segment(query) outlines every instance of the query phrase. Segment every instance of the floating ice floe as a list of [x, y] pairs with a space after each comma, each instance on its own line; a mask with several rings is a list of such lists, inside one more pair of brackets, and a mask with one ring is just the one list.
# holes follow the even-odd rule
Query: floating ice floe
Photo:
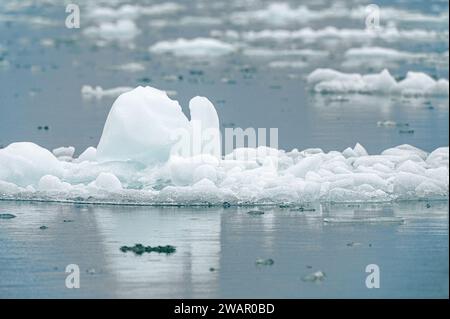
[[[287, 3], [283, 2], [279, 3], [272, 3], [261, 9], [239, 12], [232, 15], [230, 21], [235, 24], [242, 25], [248, 25], [258, 23], [276, 26], [283, 26], [303, 24], [313, 21], [329, 19], [353, 19], [363, 21], [367, 16], [368, 12], [366, 6], [358, 6], [351, 8], [341, 5], [334, 5], [330, 7], [317, 9], [312, 9], [304, 5], [294, 7]], [[443, 23], [448, 23], [448, 13], [442, 13], [438, 15], [427, 14], [390, 7], [382, 6], [381, 13], [384, 21], [398, 22]]]
[[172, 27], [176, 26], [177, 27], [202, 26], [216, 26], [222, 24], [222, 19], [214, 17], [198, 16], [186, 16], [179, 19], [153, 19], [149, 22], [149, 26], [159, 28]]
[[83, 85], [81, 89], [81, 93], [84, 98], [95, 98], [100, 99], [104, 97], [117, 97], [120, 95], [133, 89], [132, 87], [119, 87], [107, 89], [103, 89], [101, 86], [97, 86], [93, 87], [89, 85]]
[[435, 80], [426, 74], [418, 72], [408, 72], [404, 80], [397, 81], [386, 69], [377, 74], [371, 74], [363, 75], [356, 73], [344, 73], [331, 69], [317, 69], [307, 76], [307, 82], [316, 93], [352, 93], [375, 94], [396, 94], [410, 96], [449, 96], [449, 83], [447, 79], [443, 79]]
[[127, 72], [140, 72], [145, 70], [145, 66], [141, 63], [135, 62], [129, 62], [131, 63], [126, 63], [118, 65], [112, 66], [111, 69], [116, 70]]
[[346, 58], [363, 58], [368, 59], [377, 58], [394, 60], [417, 59], [426, 57], [427, 55], [423, 53], [405, 52], [390, 48], [378, 47], [362, 47], [358, 48], [352, 48], [347, 50], [344, 54]]
[[88, 37], [104, 41], [122, 41], [126, 42], [134, 39], [141, 32], [133, 20], [126, 19], [122, 19], [115, 22], [103, 22], [96, 26], [87, 27], [82, 33]]
[[153, 5], [145, 6], [125, 4], [116, 8], [100, 6], [95, 6], [87, 10], [87, 17], [91, 19], [101, 20], [108, 19], [134, 19], [140, 16], [154, 16], [169, 15], [177, 13], [184, 10], [184, 6], [176, 3], [170, 2], [158, 4]]
[[289, 57], [293, 56], [293, 57], [318, 58], [325, 58], [329, 56], [329, 52], [324, 50], [302, 49], [285, 49], [259, 48], [250, 48], [252, 47], [243, 49], [242, 54], [253, 57]]
[[304, 68], [308, 67], [308, 64], [306, 62], [302, 61], [273, 61], [269, 63], [268, 66], [272, 68]]
[[160, 54], [170, 53], [176, 56], [199, 57], [216, 57], [226, 55], [235, 52], [236, 48], [234, 45], [210, 38], [202, 38], [186, 39], [181, 38], [171, 41], [161, 41], [156, 43], [149, 48], [150, 52]]
[[423, 64], [428, 64], [434, 66], [439, 63], [442, 64], [448, 61], [447, 52], [442, 53], [426, 52], [414, 52], [400, 51], [395, 49], [383, 47], [363, 46], [365, 47], [353, 48], [347, 50], [344, 55], [345, 59], [342, 64], [343, 67], [348, 68], [360, 69], [363, 68], [376, 68], [381, 70], [388, 67], [396, 66], [400, 63], [404, 63], [419, 62]]
[[[360, 143], [346, 150], [325, 152], [320, 149], [295, 150], [287, 151], [261, 146], [257, 148], [238, 148], [222, 157], [220, 136], [213, 134], [204, 139], [204, 133], [211, 131], [219, 133], [219, 119], [213, 104], [205, 97], [195, 97], [189, 102], [190, 120], [185, 116], [178, 102], [170, 99], [165, 92], [149, 87], [139, 87], [121, 95], [114, 103], [105, 124], [104, 130], [97, 148], [89, 147], [77, 158], [67, 159], [74, 156], [71, 148], [55, 149], [53, 153], [33, 143], [25, 142], [11, 144], [0, 150], [0, 199], [151, 205], [231, 205], [325, 202], [385, 201], [429, 199], [448, 199], [449, 189], [449, 147], [441, 147], [429, 153], [409, 145], [402, 145], [388, 149], [377, 155], [370, 155]], [[187, 148], [191, 152], [185, 153], [179, 151]], [[196, 122], [201, 124], [198, 132]], [[199, 150], [193, 145], [200, 145]]]
[[209, 34], [213, 37], [226, 38], [236, 40], [241, 40], [250, 42], [263, 40], [265, 41], [272, 40], [270, 41], [283, 42], [296, 40], [309, 43], [326, 39], [337, 39], [348, 42], [361, 42], [365, 43], [374, 40], [382, 40], [390, 42], [397, 41], [403, 41], [407, 40], [417, 42], [448, 41], [448, 31], [439, 31], [420, 29], [399, 29], [395, 26], [381, 27], [377, 30], [365, 29], [353, 29], [345, 28], [339, 29], [333, 26], [329, 26], [321, 29], [315, 29], [307, 27], [296, 30], [282, 29], [269, 29], [258, 31], [247, 31], [239, 32], [232, 30], [212, 30]]

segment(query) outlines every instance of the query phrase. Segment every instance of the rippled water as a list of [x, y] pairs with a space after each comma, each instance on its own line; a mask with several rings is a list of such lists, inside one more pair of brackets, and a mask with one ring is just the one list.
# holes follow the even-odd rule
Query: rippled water
[[[448, 202], [370, 205], [313, 206], [317, 211], [300, 212], [289, 209], [258, 207], [266, 213], [260, 216], [246, 213], [256, 208], [199, 209], [195, 208], [166, 208], [37, 204], [10, 202], [0, 202], [0, 211], [17, 215], [14, 219], [0, 221], [1, 273], [0, 280], [0, 297], [57, 297], [194, 298], [296, 298], [300, 297], [353, 298], [391, 297], [398, 298], [448, 298]], [[136, 243], [153, 246], [170, 245], [176, 246], [176, 253], [169, 255], [153, 253], [138, 256], [118, 250], [122, 246]], [[66, 289], [65, 284], [65, 267], [69, 264], [79, 264], [81, 276], [80, 289]], [[380, 269], [380, 289], [367, 289], [365, 268], [368, 264], [377, 264]], [[325, 273], [325, 280], [316, 282], [303, 281], [304, 277], [319, 270]], [[273, 265], [256, 265], [257, 259], [273, 259]], [[360, 223], [361, 218], [372, 221]], [[404, 222], [391, 222], [395, 218]], [[333, 221], [324, 223], [324, 218]], [[44, 224], [48, 229], [40, 229]]]

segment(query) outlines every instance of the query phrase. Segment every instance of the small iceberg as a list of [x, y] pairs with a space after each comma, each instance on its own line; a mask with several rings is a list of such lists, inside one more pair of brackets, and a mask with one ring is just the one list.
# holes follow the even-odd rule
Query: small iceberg
[[[227, 154], [222, 154], [219, 117], [213, 104], [205, 97], [194, 97], [189, 101], [190, 119], [184, 114], [179, 103], [169, 97], [165, 91], [150, 87], [138, 87], [120, 95], [113, 104], [108, 116], [98, 145], [89, 147], [77, 157], [74, 148], [69, 146], [54, 149], [53, 152], [30, 142], [13, 143], [0, 150], [0, 199], [148, 205], [216, 205], [223, 207], [234, 205], [284, 205], [296, 207], [313, 202], [347, 203], [352, 202], [388, 202], [400, 200], [448, 200], [449, 190], [449, 147], [441, 147], [430, 153], [407, 144], [389, 148], [378, 154], [371, 154], [359, 143], [342, 151], [325, 152], [319, 148], [287, 151], [265, 146], [236, 148]], [[372, 220], [352, 220], [348, 222], [372, 222]], [[329, 223], [346, 221], [329, 219]]]

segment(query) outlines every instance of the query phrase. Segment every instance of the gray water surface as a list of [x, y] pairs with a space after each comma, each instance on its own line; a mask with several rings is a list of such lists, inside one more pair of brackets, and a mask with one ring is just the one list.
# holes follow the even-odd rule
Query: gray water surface
[[[246, 212], [256, 208], [174, 208], [102, 206], [67, 204], [0, 202], [0, 212], [14, 214], [16, 218], [0, 221], [0, 298], [7, 298], [232, 298], [449, 298], [448, 207], [448, 202], [424, 202], [391, 204], [315, 205], [316, 211], [300, 212], [285, 208], [258, 207], [266, 213], [262, 215], [251, 215]], [[138, 255], [120, 252], [120, 246], [136, 243], [152, 246], [172, 244], [177, 251], [171, 255], [153, 253]], [[80, 266], [80, 289], [67, 289], [65, 267], [71, 263]], [[368, 264], [376, 264], [380, 269], [380, 289], [367, 289], [365, 282], [368, 275], [365, 271]], [[304, 281], [304, 277], [320, 270], [327, 276], [321, 281]], [[273, 259], [273, 265], [256, 265], [257, 259]], [[49, 228], [43, 230], [39, 228], [44, 225]]]

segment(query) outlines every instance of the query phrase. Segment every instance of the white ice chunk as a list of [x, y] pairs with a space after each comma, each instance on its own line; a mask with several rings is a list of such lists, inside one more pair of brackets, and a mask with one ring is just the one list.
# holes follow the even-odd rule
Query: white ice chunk
[[106, 190], [112, 192], [120, 191], [122, 189], [122, 185], [120, 181], [114, 174], [110, 173], [100, 173], [96, 179], [94, 183], [95, 186], [101, 189]]
[[436, 95], [445, 96], [449, 96], [449, 82], [445, 79], [435, 80], [426, 74], [418, 72], [408, 72], [404, 80], [397, 82], [386, 69], [377, 74], [371, 74], [363, 75], [355, 73], [345, 73], [330, 69], [317, 69], [309, 74], [307, 78], [308, 83], [316, 93], [358, 93], [397, 94], [411, 96], [432, 96]]
[[78, 161], [80, 162], [85, 161], [96, 161], [97, 151], [98, 150], [94, 147], [89, 147], [78, 157]]
[[353, 150], [357, 155], [358, 156], [368, 156], [368, 152], [366, 150], [361, 144], [357, 143], [354, 148]]
[[114, 103], [107, 118], [100, 141], [97, 148], [97, 157], [98, 161], [127, 160], [133, 160], [145, 163], [160, 161], [165, 162], [169, 157], [170, 149], [175, 142], [172, 136], [174, 131], [179, 128], [188, 128], [188, 120], [182, 112], [178, 102], [170, 99], [165, 92], [149, 87], [139, 87], [119, 96]]
[[61, 162], [49, 151], [33, 143], [27, 142], [20, 142], [18, 143], [12, 143], [5, 148], [0, 150], [0, 180], [13, 183], [20, 186], [25, 186], [37, 183], [41, 177], [48, 174], [57, 176], [63, 173]]
[[123, 161], [130, 160], [148, 164], [159, 162], [166, 162], [171, 154], [187, 157], [200, 154], [210, 154], [220, 158], [221, 151], [218, 116], [214, 107], [210, 101], [202, 97], [197, 97], [192, 99], [189, 106], [191, 111], [191, 121], [184, 115], [178, 102], [170, 99], [164, 91], [149, 87], [139, 87], [131, 91], [123, 94], [114, 102], [107, 119], [97, 150], [97, 161]]
[[54, 149], [53, 149], [52, 153], [57, 157], [68, 157], [72, 158], [74, 154], [75, 150], [76, 149], [72, 146], [68, 146], [70, 147], [61, 147]]
[[38, 189], [42, 191], [68, 191], [72, 187], [69, 183], [65, 182], [62, 182], [58, 177], [51, 175], [44, 175], [39, 181], [38, 185]]

